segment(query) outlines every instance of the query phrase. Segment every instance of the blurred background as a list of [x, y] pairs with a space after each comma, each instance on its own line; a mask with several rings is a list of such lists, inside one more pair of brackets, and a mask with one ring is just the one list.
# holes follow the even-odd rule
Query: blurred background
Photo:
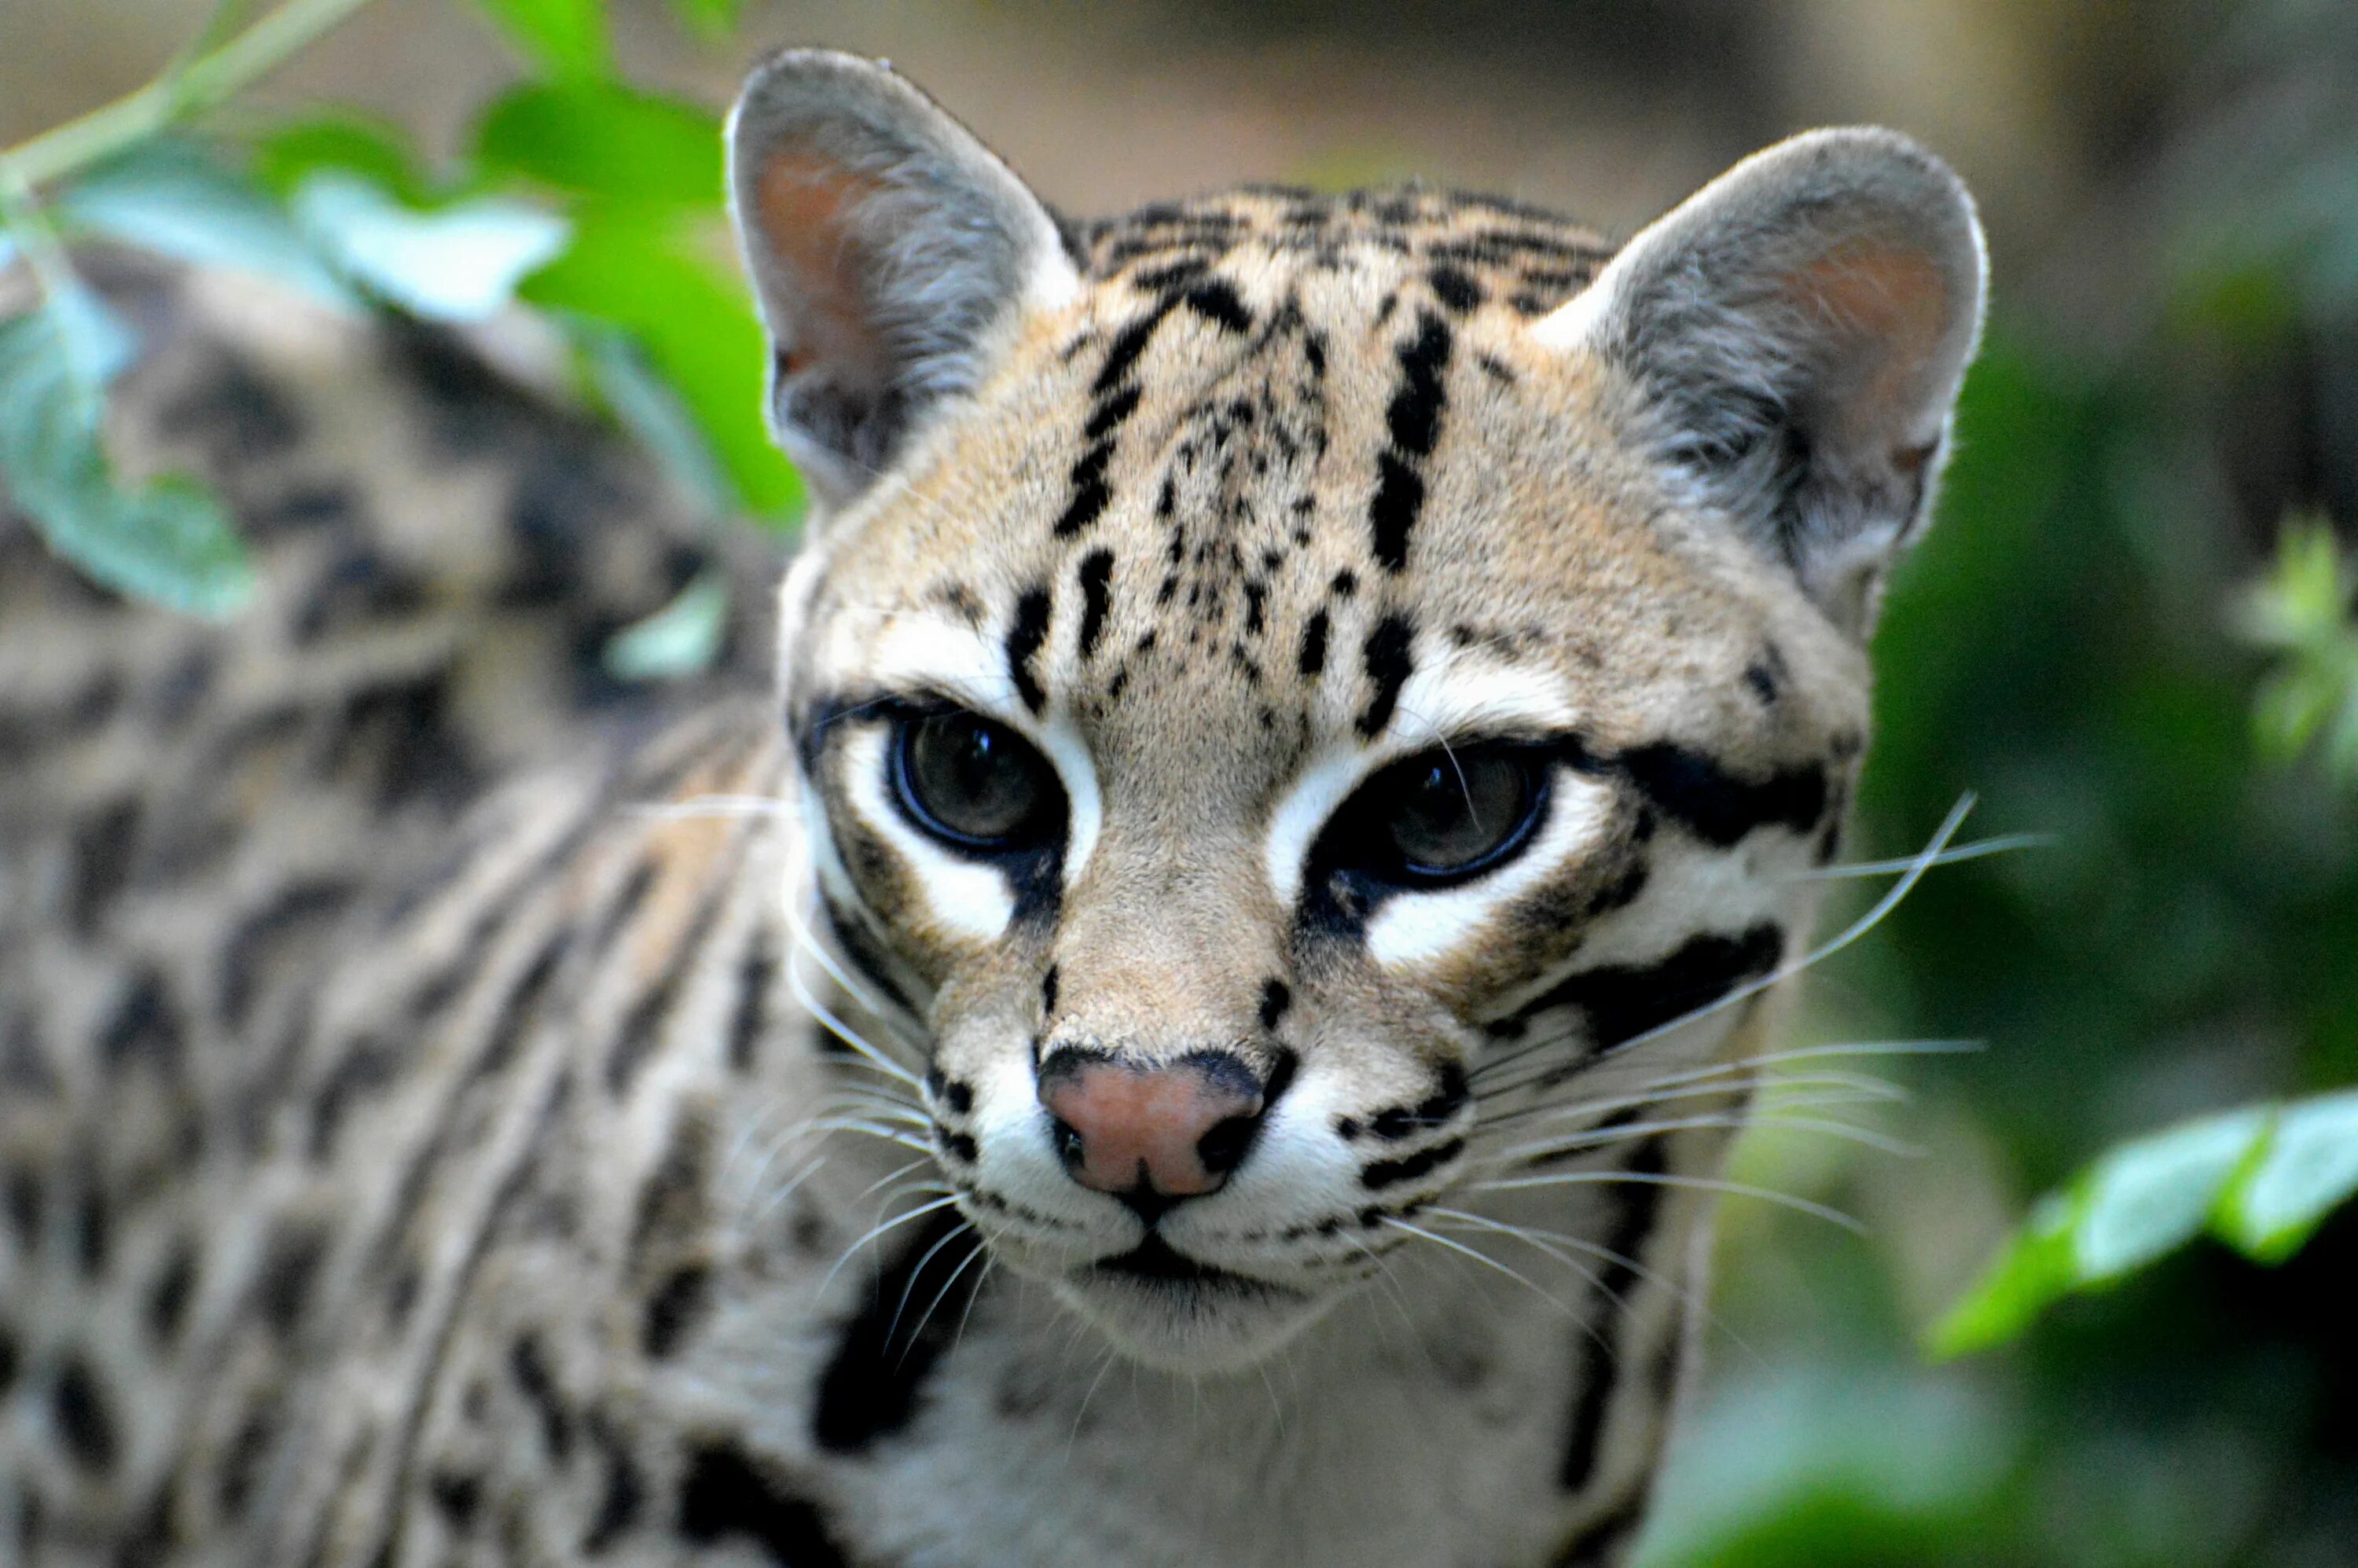
[[[792, 528], [795, 485], [758, 446], [747, 327], [712, 241], [705, 121], [688, 113], [610, 150], [560, 112], [585, 78], [627, 81], [653, 127], [676, 100], [714, 111], [757, 49], [815, 41], [888, 57], [1000, 147], [1050, 200], [1083, 215], [1245, 178], [1338, 186], [1417, 177], [1539, 200], [1625, 234], [1746, 152], [1810, 124], [1871, 120], [1909, 130], [1953, 161], [1985, 203], [1996, 283], [1988, 346], [1967, 387], [1940, 525], [1899, 573], [1877, 643], [1880, 724], [1852, 853], [1905, 856], [1971, 791], [1973, 834], [2039, 834], [2042, 845], [1935, 869], [1884, 924], [1817, 972], [1795, 1045], [1970, 1040], [1975, 1050], [1820, 1057], [1906, 1091], [1853, 1122], [1914, 1148], [1894, 1154], [1787, 1116], [1748, 1136], [1741, 1178], [1855, 1214], [1864, 1237], [1765, 1202], [1727, 1203], [1710, 1369], [1649, 1541], [1647, 1568], [1968, 1564], [2092, 1568], [2358, 1565], [2358, 1208], [2252, 1258], [2200, 1230], [2228, 1169], [2099, 1288], [2017, 1304], [1993, 1348], [1942, 1360], [1922, 1346], [2043, 1194], [2122, 1144], [2198, 1116], [2358, 1086], [2358, 652], [2346, 552], [2358, 535], [2358, 6], [2342, 0], [1154, 0], [828, 5], [765, 0], [612, 0], [608, 46], [532, 35], [518, 0], [377, 0], [201, 122], [207, 155], [247, 171], [330, 250], [352, 238], [305, 182], [357, 172], [413, 216], [497, 191], [563, 214], [572, 248], [511, 267], [515, 299], [613, 331], [654, 378], [597, 383], [618, 418], [674, 452], [716, 507]], [[154, 78], [213, 10], [200, 0], [0, 0], [0, 146], [14, 146]], [[378, 295], [434, 310], [348, 244], [348, 267]], [[674, 172], [684, 183], [655, 243], [639, 197]], [[59, 179], [59, 221], [108, 229], [103, 201], [77, 210]], [[2358, 1121], [2318, 1145], [2347, 1164]]]

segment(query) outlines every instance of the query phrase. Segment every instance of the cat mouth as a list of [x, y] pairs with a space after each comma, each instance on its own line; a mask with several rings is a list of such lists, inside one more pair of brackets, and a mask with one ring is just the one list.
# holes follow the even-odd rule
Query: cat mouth
[[1150, 1289], [1217, 1296], [1267, 1299], [1299, 1299], [1301, 1292], [1269, 1282], [1229, 1271], [1181, 1253], [1165, 1242], [1158, 1232], [1150, 1231], [1140, 1244], [1130, 1251], [1098, 1260], [1089, 1267], [1089, 1274], [1128, 1281]]

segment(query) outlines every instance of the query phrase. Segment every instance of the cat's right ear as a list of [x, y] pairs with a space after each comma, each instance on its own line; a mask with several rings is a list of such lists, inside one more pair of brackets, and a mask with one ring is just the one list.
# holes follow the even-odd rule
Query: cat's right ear
[[833, 51], [800, 49], [776, 56], [752, 71], [732, 112], [727, 131], [730, 211], [773, 352], [769, 406], [773, 433], [819, 499], [839, 508], [906, 454], [914, 437], [983, 380], [1025, 311], [1053, 309], [1076, 295], [1081, 282], [1050, 213], [1002, 161], [932, 102], [883, 64]]

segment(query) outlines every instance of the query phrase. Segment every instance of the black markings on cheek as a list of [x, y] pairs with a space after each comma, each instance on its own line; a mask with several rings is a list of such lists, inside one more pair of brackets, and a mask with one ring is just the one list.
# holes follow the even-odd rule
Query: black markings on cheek
[[1831, 793], [1825, 769], [1814, 763], [1780, 771], [1758, 783], [1739, 778], [1702, 754], [1669, 742], [1660, 742], [1624, 752], [1617, 760], [1621, 770], [1654, 806], [1707, 842], [1723, 848], [1732, 846], [1759, 827], [1780, 826], [1801, 833], [1815, 828], [1827, 811]]
[[1396, 708], [1399, 695], [1413, 670], [1412, 649], [1413, 628], [1410, 620], [1397, 614], [1386, 616], [1373, 628], [1363, 648], [1363, 665], [1372, 689], [1369, 700], [1356, 725], [1361, 736], [1371, 739], [1385, 730]]
[[1773, 972], [1783, 953], [1784, 935], [1778, 925], [1763, 922], [1736, 935], [1708, 935], [1693, 937], [1653, 965], [1602, 967], [1573, 975], [1509, 1016], [1487, 1026], [1494, 1035], [1518, 1036], [1532, 1018], [1559, 1008], [1574, 1008], [1585, 1015], [1593, 1050], [1605, 1051], [1713, 1004], [1738, 987]]
[[1053, 1018], [1058, 999], [1060, 980], [1060, 971], [1057, 966], [1052, 964], [1042, 978], [1042, 1007], [1044, 1021]]
[[1368, 1190], [1376, 1191], [1421, 1178], [1457, 1157], [1465, 1149], [1465, 1140], [1456, 1139], [1399, 1159], [1373, 1162], [1361, 1170], [1361, 1185]]
[[970, 1165], [979, 1161], [979, 1147], [975, 1139], [967, 1133], [942, 1131], [938, 1135], [943, 1151], [956, 1161]]
[[1264, 983], [1260, 1006], [1260, 1027], [1265, 1031], [1274, 1031], [1291, 1007], [1292, 996], [1290, 989], [1282, 980], [1272, 978]]
[[1109, 610], [1109, 589], [1114, 556], [1109, 549], [1098, 548], [1082, 557], [1077, 574], [1084, 607], [1078, 639], [1079, 658], [1089, 659], [1101, 639]]
[[1297, 663], [1299, 672], [1305, 676], [1316, 676], [1322, 673], [1325, 663], [1330, 624], [1329, 613], [1322, 609], [1313, 614], [1304, 626]]
[[1760, 655], [1745, 669], [1743, 679], [1747, 687], [1764, 706], [1773, 706], [1778, 700], [1787, 679], [1788, 670], [1780, 651], [1774, 643], [1764, 645]]
[[1028, 710], [1037, 716], [1044, 708], [1044, 694], [1032, 670], [1032, 662], [1045, 641], [1053, 601], [1047, 589], [1037, 588], [1025, 591], [1018, 600], [1014, 616], [1003, 645], [1011, 678]]
[[[1388, 1108], [1373, 1116], [1368, 1128], [1378, 1139], [1397, 1141], [1445, 1125], [1466, 1104], [1471, 1090], [1465, 1069], [1454, 1062], [1442, 1067], [1434, 1092], [1417, 1105]], [[1346, 1138], [1357, 1135], [1357, 1126], [1354, 1123], [1352, 1131], [1345, 1133]]]

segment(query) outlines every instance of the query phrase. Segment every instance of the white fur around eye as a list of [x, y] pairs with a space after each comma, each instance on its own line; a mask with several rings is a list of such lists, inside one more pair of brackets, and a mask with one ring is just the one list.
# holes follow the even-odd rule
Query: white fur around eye
[[1561, 768], [1552, 782], [1546, 816], [1537, 838], [1497, 871], [1449, 888], [1428, 892], [1401, 891], [1387, 898], [1368, 927], [1367, 948], [1376, 963], [1389, 967], [1422, 963], [1443, 956], [1478, 935], [1489, 916], [1563, 871], [1568, 863], [1597, 841], [1611, 820], [1614, 795], [1611, 785]]
[[914, 826], [892, 798], [886, 752], [894, 731], [891, 726], [866, 723], [846, 737], [840, 765], [848, 806], [863, 825], [895, 851], [913, 869], [932, 915], [946, 931], [990, 941], [1001, 935], [1013, 915], [1013, 894], [1006, 878], [999, 870], [952, 852]]

